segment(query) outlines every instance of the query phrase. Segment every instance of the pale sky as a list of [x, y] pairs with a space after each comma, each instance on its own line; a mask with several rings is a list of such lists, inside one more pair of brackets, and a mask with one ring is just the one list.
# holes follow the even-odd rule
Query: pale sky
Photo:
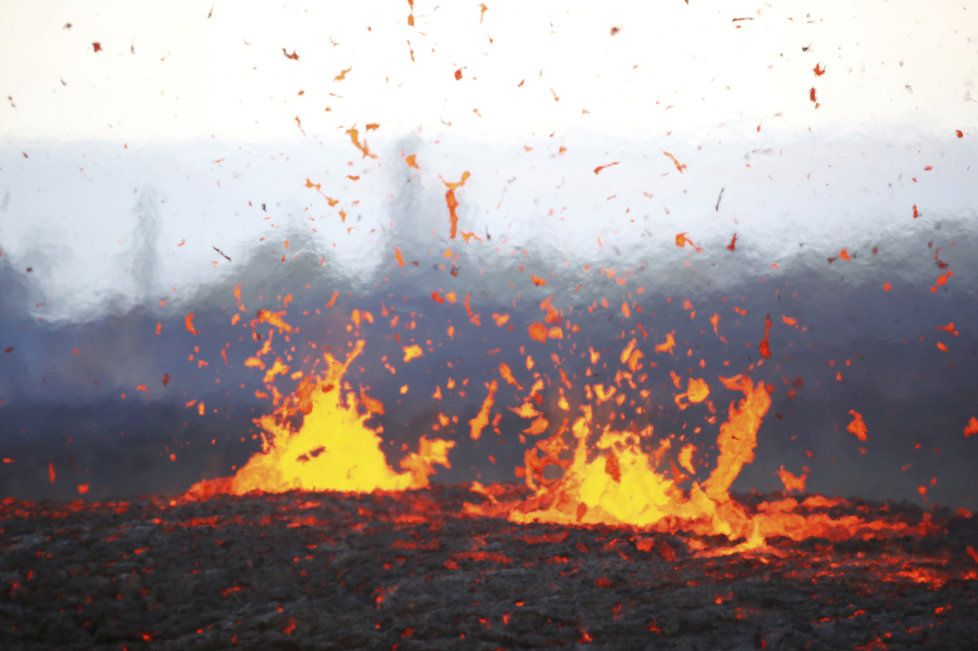
[[[449, 132], [494, 138], [573, 130], [622, 134], [706, 133], [718, 137], [762, 123], [768, 129], [885, 129], [897, 124], [937, 133], [973, 121], [978, 113], [978, 10], [968, 2], [695, 2], [488, 2], [480, 25], [480, 2], [415, 3], [415, 27], [409, 27], [407, 0], [383, 2], [217, 2], [203, 1], [69, 1], [4, 0], [0, 21], [0, 93], [14, 97], [0, 108], [0, 132], [5, 138], [104, 139], [115, 141], [219, 139], [281, 142], [302, 137], [293, 118], [299, 116], [308, 137], [336, 141], [353, 123], [379, 122], [387, 135], [420, 128], [427, 134]], [[811, 86], [817, 87], [818, 110], [808, 98]], [[827, 72], [817, 79], [811, 70], [818, 62]], [[286, 59], [281, 49], [299, 54], [299, 60]], [[333, 78], [352, 67], [342, 82]]]
[[[392, 205], [409, 174], [420, 185], [426, 222], [408, 230], [436, 256], [448, 228], [440, 176], [457, 180], [464, 169], [473, 175], [459, 195], [462, 229], [500, 229], [513, 246], [549, 246], [591, 262], [611, 255], [611, 246], [657, 246], [673, 260], [675, 232], [685, 231], [705, 245], [718, 246], [738, 231], [744, 250], [771, 262], [805, 245], [829, 256], [843, 247], [868, 246], [889, 228], [932, 228], [933, 221], [905, 221], [916, 203], [929, 215], [973, 218], [978, 196], [974, 162], [978, 157], [978, 4], [971, 2], [681, 2], [488, 2], [482, 15], [479, 2], [415, 3], [412, 28], [407, 1], [273, 3], [218, 0], [201, 2], [1, 0], [0, 44], [0, 249], [18, 266], [35, 265], [33, 280], [44, 291], [42, 313], [50, 318], [83, 312], [114, 291], [131, 292], [123, 280], [132, 270], [138, 198], [147, 192], [156, 206], [161, 291], [192, 286], [233, 270], [211, 248], [217, 244], [239, 255], [263, 237], [276, 238], [286, 223], [316, 229], [334, 262], [359, 275], [391, 263]], [[357, 220], [352, 231], [303, 182], [318, 181]], [[345, 131], [355, 124], [379, 158], [362, 158]], [[405, 142], [417, 150], [420, 171], [408, 170], [402, 159]], [[661, 152], [667, 148], [689, 167], [680, 173]], [[725, 188], [722, 213], [711, 210], [721, 187]], [[617, 161], [621, 163], [596, 176], [594, 166]]]

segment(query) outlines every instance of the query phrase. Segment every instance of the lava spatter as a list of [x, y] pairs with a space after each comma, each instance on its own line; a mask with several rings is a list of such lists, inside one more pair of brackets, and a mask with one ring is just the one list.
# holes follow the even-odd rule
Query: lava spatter
[[[450, 467], [449, 454], [455, 442], [421, 436], [417, 452], [409, 453], [400, 463], [401, 473], [391, 468], [382, 449], [381, 430], [369, 427], [366, 422], [368, 415], [360, 414], [356, 394], [342, 390], [343, 378], [350, 365], [363, 352], [364, 342], [360, 340], [342, 363], [327, 353], [325, 357], [328, 369], [324, 376], [305, 378], [294, 394], [282, 402], [275, 411], [256, 420], [263, 433], [263, 448], [232, 476], [199, 482], [188, 491], [188, 497], [204, 498], [215, 494], [274, 493], [294, 490], [368, 492], [376, 490], [396, 491], [426, 487], [436, 466]], [[296, 418], [301, 422], [296, 428], [290, 424]]]

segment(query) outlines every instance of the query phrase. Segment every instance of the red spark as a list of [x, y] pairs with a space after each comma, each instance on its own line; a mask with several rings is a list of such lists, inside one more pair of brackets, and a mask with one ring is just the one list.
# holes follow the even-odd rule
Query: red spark
[[769, 313], [765, 316], [764, 329], [764, 337], [759, 344], [759, 352], [763, 358], [771, 358], [770, 341], [770, 332], [772, 325], [772, 320]]
[[687, 165], [681, 162], [671, 153], [667, 151], [662, 151], [663, 155], [670, 159], [673, 163], [676, 169], [682, 174], [685, 169], [687, 169]]
[[964, 429], [964, 436], [968, 438], [977, 434], [978, 434], [978, 417], [970, 417], [970, 419]]
[[194, 321], [195, 316], [194, 312], [188, 312], [184, 317], [184, 321], [185, 329], [191, 334], [195, 336], [199, 334], [198, 330], [195, 328]]
[[604, 169], [619, 165], [619, 161], [615, 161], [610, 163], [598, 166], [594, 168], [593, 173], [598, 176]]
[[847, 431], [853, 434], [861, 442], [865, 442], [867, 439], [867, 434], [868, 430], [862, 415], [857, 411], [850, 409], [849, 413], [853, 420], [847, 425]]

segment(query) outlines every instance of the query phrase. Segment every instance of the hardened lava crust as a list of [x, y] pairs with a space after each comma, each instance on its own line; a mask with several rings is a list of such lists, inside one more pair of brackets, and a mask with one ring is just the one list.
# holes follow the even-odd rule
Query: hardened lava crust
[[[0, 645], [6, 649], [58, 648], [269, 649], [501, 649], [544, 648], [818, 649], [974, 648], [978, 635], [978, 553], [978, 522], [970, 514], [851, 500], [833, 508], [837, 517], [846, 510], [879, 520], [914, 522], [929, 517], [940, 531], [926, 535], [838, 541], [772, 539], [764, 551], [715, 555], [731, 544], [726, 539], [615, 528], [525, 524], [465, 515], [465, 504], [483, 499], [463, 487], [438, 487], [396, 494], [293, 493], [219, 497], [197, 502], [157, 497], [126, 502], [74, 503], [3, 501], [0, 513]], [[741, 496], [743, 504], [760, 503], [761, 496]]]

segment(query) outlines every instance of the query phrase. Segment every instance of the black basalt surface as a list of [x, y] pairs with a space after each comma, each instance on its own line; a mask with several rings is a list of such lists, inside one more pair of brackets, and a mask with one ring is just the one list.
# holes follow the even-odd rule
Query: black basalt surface
[[[939, 535], [867, 541], [773, 540], [773, 553], [704, 557], [689, 544], [715, 548], [726, 541], [604, 527], [572, 528], [460, 516], [465, 502], [479, 499], [462, 488], [440, 487], [401, 495], [292, 494], [221, 497], [193, 504], [156, 498], [120, 503], [3, 502], [0, 516], [0, 648], [210, 649], [243, 648], [499, 649], [542, 648], [807, 649], [975, 648], [978, 637], [978, 565], [966, 549], [978, 547], [978, 524], [965, 514], [935, 514], [944, 531]], [[917, 507], [861, 503], [860, 512], [886, 517], [920, 518]]]

